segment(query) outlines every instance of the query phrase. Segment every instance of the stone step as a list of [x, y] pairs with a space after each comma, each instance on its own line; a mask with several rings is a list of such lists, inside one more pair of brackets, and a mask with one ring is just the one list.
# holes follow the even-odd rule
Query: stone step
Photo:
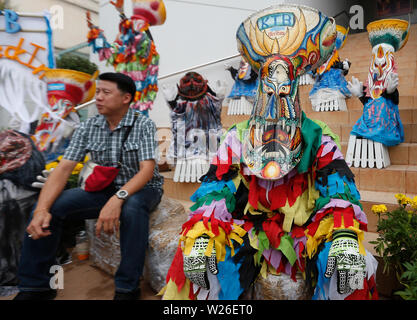
[[[360, 81], [365, 81], [367, 80], [372, 58], [370, 54], [367, 58], [357, 59], [353, 62], [348, 56], [344, 57], [345, 56], [341, 57], [341, 60], [348, 59], [351, 63], [347, 77], [350, 80], [353, 73], [355, 77], [360, 79]], [[415, 58], [409, 58], [405, 59], [397, 58], [396, 57], [395, 62], [397, 66], [397, 71], [400, 77], [405, 76], [413, 76], [417, 65]]]
[[[415, 66], [404, 72], [406, 74], [399, 73], [399, 80], [398, 89], [401, 95], [411, 95], [411, 96], [415, 95], [415, 90], [413, 90], [415, 87], [416, 75], [415, 77], [416, 68]], [[352, 77], [359, 79], [365, 86], [368, 78], [368, 69], [365, 70], [360, 70], [360, 72], [350, 72], [346, 77], [346, 81], [351, 81]], [[299, 91], [300, 95], [307, 91], [310, 92], [312, 85], [304, 85], [299, 87]]]
[[392, 165], [384, 169], [368, 168], [359, 168], [351, 167], [352, 172], [355, 174], [355, 180], [357, 188], [361, 191], [373, 191], [395, 193], [402, 193], [406, 194], [417, 195], [417, 166], [411, 165]]
[[[353, 126], [362, 115], [363, 111], [358, 109], [356, 110], [352, 110], [333, 112], [318, 112], [314, 111], [310, 108], [303, 108], [303, 110], [310, 119], [319, 120], [324, 122], [328, 124], [348, 124]], [[417, 109], [406, 108], [400, 110], [400, 115], [401, 121], [403, 125], [408, 124], [413, 124], [417, 123]]]
[[[387, 168], [382, 169], [368, 168], [360, 168], [350, 167], [355, 176], [356, 186], [360, 192], [366, 191], [390, 193], [391, 194], [401, 193], [413, 195], [417, 195], [417, 166], [405, 165], [392, 165]], [[167, 196], [177, 199], [180, 199], [189, 201], [190, 197], [200, 185], [199, 183], [175, 183], [173, 180], [174, 171], [161, 172], [165, 179], [164, 189]]]
[[[312, 85], [307, 85], [299, 87], [301, 88], [299, 97], [300, 101], [300, 105], [302, 106], [303, 110], [313, 110], [309, 96], [310, 92], [312, 88]], [[411, 95], [401, 95], [399, 101], [399, 106], [398, 104], [399, 109], [417, 109], [417, 96]], [[352, 96], [354, 97], [347, 98], [346, 100], [347, 110], [363, 110], [363, 105], [359, 98]]]
[[[309, 107], [302, 107], [308, 118], [322, 121], [329, 125], [339, 124], [340, 125], [348, 125], [353, 126], [362, 115], [363, 112], [362, 109], [348, 109], [347, 111], [327, 112], [319, 112], [313, 111], [311, 105], [308, 100]], [[247, 120], [251, 116], [245, 115], [227, 115], [228, 106], [223, 106], [221, 114], [221, 120], [223, 128], [228, 128], [234, 124]], [[400, 109], [400, 116], [403, 126], [410, 124], [410, 125], [417, 124], [417, 109], [409, 108], [404, 107]]]
[[[408, 165], [417, 166], [417, 161], [416, 157], [417, 155], [417, 143], [402, 143], [400, 145], [388, 148], [390, 159], [391, 165]], [[342, 154], [346, 155], [348, 145], [348, 141], [341, 141]]]
[[174, 182], [173, 179], [174, 175], [174, 171], [167, 171], [165, 172], [161, 172], [161, 174], [164, 178], [164, 194], [168, 197], [183, 201], [189, 201], [192, 194], [198, 189], [201, 184], [199, 183], [186, 183]]
[[[412, 143], [403, 143], [397, 146], [390, 147], [388, 148], [390, 159], [392, 165], [406, 165], [417, 166], [417, 143], [416, 142]], [[342, 135], [339, 135], [337, 128], [330, 127], [334, 133], [338, 134], [341, 139], [340, 143], [341, 145], [341, 150], [344, 155], [346, 155], [350, 130], [350, 127], [344, 126]], [[167, 162], [166, 155], [167, 149], [165, 148], [165, 144], [161, 143], [159, 148], [160, 156], [160, 165]]]
[[[371, 209], [373, 205], [385, 204], [388, 210], [391, 211], [399, 207], [395, 196], [396, 193], [390, 192], [372, 191], [368, 191], [360, 191], [361, 199], [360, 201], [363, 207], [363, 210], [367, 216], [368, 222], [368, 232], [377, 232], [377, 227], [378, 219], [377, 215], [374, 214]], [[409, 197], [414, 195], [405, 194]]]

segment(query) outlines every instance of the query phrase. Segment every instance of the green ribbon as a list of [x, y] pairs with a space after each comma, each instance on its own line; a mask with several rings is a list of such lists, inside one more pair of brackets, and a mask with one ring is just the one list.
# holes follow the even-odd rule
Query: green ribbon
[[290, 263], [292, 265], [294, 264], [297, 258], [297, 256], [293, 246], [294, 241], [290, 235], [287, 234], [283, 236], [282, 235], [278, 249], [279, 250], [283, 253]]
[[299, 163], [297, 166], [297, 171], [300, 173], [304, 173], [308, 171], [316, 157], [317, 152], [321, 144], [322, 130], [320, 126], [313, 121], [306, 117], [305, 113], [302, 111], [302, 122], [301, 131], [303, 139], [303, 153]]
[[233, 193], [232, 194], [230, 190], [227, 186], [224, 188], [219, 192], [218, 191], [214, 191], [203, 196], [197, 199], [195, 204], [189, 208], [192, 212], [196, 210], [204, 205], [209, 205], [211, 204], [213, 200], [219, 201], [223, 199], [225, 199], [226, 205], [227, 208], [230, 213], [234, 211], [235, 207], [236, 201], [235, 197]]
[[270, 248], [270, 243], [266, 234], [264, 231], [259, 231], [258, 235], [258, 246], [257, 259], [257, 263], [259, 264], [264, 250], [266, 250]]

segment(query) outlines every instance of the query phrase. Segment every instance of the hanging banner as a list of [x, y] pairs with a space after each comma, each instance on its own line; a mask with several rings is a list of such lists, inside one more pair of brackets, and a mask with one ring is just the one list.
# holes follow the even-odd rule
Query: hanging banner
[[0, 11], [0, 59], [6, 59], [13, 60], [31, 69], [36, 73], [39, 73], [46, 68], [55, 68], [52, 40], [52, 30], [49, 21], [49, 13], [33, 14], [22, 14], [22, 16], [11, 10]]
[[34, 122], [48, 108], [46, 83], [43, 79], [46, 70], [55, 67], [53, 50], [52, 31], [49, 21], [49, 13], [25, 14], [19, 14], [10, 10], [2, 10], [0, 14], [0, 110], [6, 110], [11, 117], [11, 127], [25, 133], [29, 133], [30, 123]]

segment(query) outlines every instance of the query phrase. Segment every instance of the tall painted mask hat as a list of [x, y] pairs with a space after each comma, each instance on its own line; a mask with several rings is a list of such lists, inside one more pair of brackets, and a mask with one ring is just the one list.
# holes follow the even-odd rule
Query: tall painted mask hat
[[331, 56], [336, 42], [336, 25], [334, 19], [327, 17], [317, 10], [309, 7], [296, 5], [276, 5], [253, 14], [242, 23], [237, 32], [238, 50], [253, 69], [258, 71], [260, 81], [255, 102], [249, 122], [249, 130], [244, 134], [243, 151], [243, 158], [251, 173], [263, 179], [277, 179], [281, 178], [291, 171], [300, 161], [303, 149], [303, 143], [301, 133], [301, 120], [302, 112], [299, 104], [298, 93], [298, 87], [299, 77], [307, 71], [316, 69]]
[[161, 25], [165, 23], [166, 17], [166, 9], [163, 0], [132, 0], [133, 11], [132, 20], [144, 20], [148, 22], [150, 26]]
[[379, 98], [385, 89], [387, 85], [386, 81], [391, 73], [396, 73], [396, 66], [394, 60], [394, 52], [399, 51], [408, 41], [410, 23], [404, 20], [394, 19], [384, 19], [372, 22], [367, 25], [369, 40], [372, 46], [372, 59], [368, 75], [367, 95], [375, 99]]
[[82, 72], [66, 69], [48, 69], [45, 73], [45, 78], [48, 88], [47, 94], [49, 103], [51, 110], [55, 117], [53, 117], [48, 113], [43, 114], [34, 134], [35, 143], [40, 151], [45, 151], [48, 147], [53, 135], [60, 123], [59, 118], [65, 119], [74, 109], [76, 105], [89, 101], [94, 98], [96, 86], [95, 82], [98, 72], [96, 72], [92, 75]]
[[338, 50], [342, 49], [346, 41], [349, 30], [349, 28], [347, 29], [342, 26], [338, 25], [336, 25], [336, 27], [337, 35], [334, 49], [332, 54], [327, 61], [320, 66], [316, 71], [316, 74], [321, 75], [326, 72], [330, 70], [332, 66], [339, 58]]

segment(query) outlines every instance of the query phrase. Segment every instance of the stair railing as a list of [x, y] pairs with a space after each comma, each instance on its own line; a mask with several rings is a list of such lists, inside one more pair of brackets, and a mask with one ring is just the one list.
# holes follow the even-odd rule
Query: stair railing
[[[191, 71], [197, 69], [208, 66], [225, 61], [236, 58], [240, 56], [240, 54], [236, 54], [234, 55], [222, 58], [212, 61], [195, 66], [178, 71], [165, 75], [158, 77], [158, 80], [163, 80], [168, 78], [174, 76]], [[75, 110], [80, 110], [91, 105], [95, 103], [97, 101], [94, 99], [91, 100], [85, 103], [79, 105], [75, 107]]]

